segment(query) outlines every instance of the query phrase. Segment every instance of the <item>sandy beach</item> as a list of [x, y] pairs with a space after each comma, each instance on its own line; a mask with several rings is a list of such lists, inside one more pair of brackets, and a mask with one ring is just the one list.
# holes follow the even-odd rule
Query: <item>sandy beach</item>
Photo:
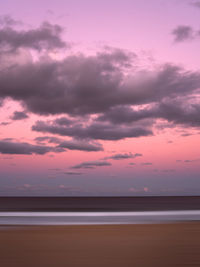
[[108, 225], [66, 226], [14, 227], [0, 227], [0, 259], [2, 267], [33, 267], [56, 266], [60, 267], [65, 266], [94, 266], [107, 266], [111, 267], [134, 266], [138, 267], [143, 266], [153, 267], [186, 266], [200, 266], [200, 223], [196, 222], [192, 223], [186, 223], [158, 224], [146, 225]]

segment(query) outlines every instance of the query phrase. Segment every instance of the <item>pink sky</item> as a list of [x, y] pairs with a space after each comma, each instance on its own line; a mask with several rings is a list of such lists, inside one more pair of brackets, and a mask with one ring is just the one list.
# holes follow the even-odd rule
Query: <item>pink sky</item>
[[98, 2], [89, 0], [83, 1], [37, 1], [8, 0], [1, 6], [0, 33], [0, 104], [0, 187], [0, 195], [142, 195], [199, 194], [200, 185], [199, 181], [200, 161], [199, 145], [200, 141], [200, 89], [199, 52], [200, 34], [199, 19], [200, 9], [195, 5], [195, 1], [162, 0], [146, 1], [142, 0]]

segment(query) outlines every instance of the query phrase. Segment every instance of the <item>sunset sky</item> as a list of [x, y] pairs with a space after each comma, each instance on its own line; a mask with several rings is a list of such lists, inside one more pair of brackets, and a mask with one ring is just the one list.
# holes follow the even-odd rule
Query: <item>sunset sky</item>
[[200, 1], [194, 0], [103, 0], [99, 1], [89, 0], [28, 0], [8, 0], [1, 3], [0, 30], [0, 196], [20, 196], [56, 195], [60, 196], [147, 195], [199, 195], [200, 187]]

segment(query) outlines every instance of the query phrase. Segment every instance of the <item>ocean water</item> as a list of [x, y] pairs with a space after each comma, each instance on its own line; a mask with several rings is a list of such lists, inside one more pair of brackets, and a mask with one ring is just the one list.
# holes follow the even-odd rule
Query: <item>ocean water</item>
[[176, 211], [140, 211], [136, 212], [132, 211], [128, 212], [0, 212], [0, 225], [80, 225], [89, 224], [87, 225], [96, 224], [134, 224], [157, 223], [173, 222], [188, 221], [200, 221], [200, 210], [178, 210]]
[[154, 223], [186, 221], [196, 221], [200, 220], [200, 196], [186, 197], [174, 196], [176, 197], [0, 197], [0, 223], [1, 227], [7, 225], [63, 225], [86, 224], [129, 224], [150, 223]]
[[96, 212], [111, 211], [152, 211], [185, 210], [200, 210], [200, 196], [166, 196], [162, 197], [158, 196], [149, 196], [147, 197], [0, 197], [0, 211], [35, 211], [33, 212], [42, 211], [46, 212], [49, 211], [56, 212], [61, 211], [66, 212], [77, 211], [75, 212], [82, 211], [87, 212], [92, 211]]

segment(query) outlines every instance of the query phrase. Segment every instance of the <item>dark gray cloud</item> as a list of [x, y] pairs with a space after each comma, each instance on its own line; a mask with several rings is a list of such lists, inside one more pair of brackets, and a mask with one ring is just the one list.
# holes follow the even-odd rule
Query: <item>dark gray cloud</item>
[[17, 142], [2, 140], [0, 140], [0, 153], [3, 154], [20, 154], [29, 155], [34, 154], [43, 155], [49, 152], [63, 152], [64, 150], [60, 148], [45, 146], [34, 145], [27, 143], [23, 142]]
[[[158, 104], [139, 110], [136, 110], [130, 107], [122, 106], [110, 109], [110, 110], [97, 118], [97, 121], [108, 121], [112, 123], [117, 125], [122, 124], [130, 124], [147, 119], [164, 119], [174, 124], [180, 124], [189, 126], [194, 127], [200, 127], [200, 104], [190, 102], [186, 97], [181, 100], [170, 100], [162, 101]], [[146, 120], [145, 123], [146, 125]]]
[[200, 104], [198, 103], [191, 103], [186, 100], [184, 101], [177, 101], [165, 102], [161, 103], [158, 110], [159, 114], [160, 117], [165, 119], [175, 124], [179, 124], [186, 125], [193, 127], [199, 127], [200, 125]]
[[[131, 67], [131, 60], [137, 58], [137, 55], [134, 53], [124, 50], [118, 48], [114, 48], [106, 46], [107, 47], [104, 47], [105, 50], [101, 52], [98, 52], [97, 55], [99, 59], [104, 65], [108, 67], [109, 66], [108, 62], [112, 62], [113, 66], [112, 67], [112, 69], [115, 64], [119, 66], [123, 66], [123, 67], [127, 68]], [[110, 65], [109, 69], [111, 67]]]
[[69, 141], [64, 141], [60, 143], [58, 147], [63, 148], [65, 148], [71, 150], [88, 151], [86, 152], [95, 151], [103, 151], [103, 146], [99, 143], [93, 141], [87, 142], [89, 141], [79, 140], [71, 140]]
[[37, 143], [41, 144], [39, 143], [43, 143], [47, 141], [49, 143], [59, 144], [62, 140], [59, 138], [52, 136], [39, 136], [41, 137], [37, 137], [34, 139]]
[[170, 65], [165, 65], [153, 71], [146, 70], [142, 75], [132, 69], [127, 67], [128, 76], [124, 71], [124, 66], [131, 64], [131, 60], [125, 51], [112, 50], [107, 52], [107, 57], [104, 52], [98, 53], [94, 56], [85, 56], [83, 55], [69, 56], [60, 61], [48, 60], [41, 59], [36, 62], [28, 63], [24, 65], [16, 65], [0, 73], [0, 97], [4, 98], [8, 97], [22, 102], [30, 112], [46, 115], [51, 114], [70, 114], [83, 116], [85, 114], [102, 113], [111, 109], [112, 107], [121, 106], [137, 105], [157, 102], [167, 97], [173, 98], [182, 95], [187, 95], [192, 93], [198, 89], [200, 85], [200, 74], [197, 72], [188, 72], [176, 66]]
[[177, 42], [182, 42], [184, 41], [193, 39], [194, 35], [194, 31], [193, 31], [192, 27], [191, 27], [187, 25], [180, 25], [176, 27], [172, 32], [172, 33], [174, 36], [174, 41]]
[[32, 130], [34, 131], [46, 133], [57, 134], [63, 136], [70, 136], [74, 137], [78, 139], [86, 139], [109, 140], [118, 140], [130, 137], [134, 137], [147, 136], [152, 135], [152, 131], [143, 127], [135, 126], [137, 127], [119, 127], [115, 125], [108, 123], [94, 122], [87, 126], [85, 126], [81, 124], [76, 124], [69, 127], [57, 125], [55, 121], [53, 122], [48, 122], [38, 121], [32, 126]]
[[148, 108], [140, 110], [134, 110], [132, 107], [128, 106], [119, 106], [112, 108], [98, 117], [97, 120], [98, 121], [109, 121], [113, 123], [114, 124], [126, 124], [136, 122], [145, 119], [155, 117], [157, 114], [157, 110], [154, 108]]
[[103, 158], [106, 159], [120, 160], [133, 158], [140, 157], [143, 155], [139, 153], [132, 154], [130, 151], [130, 153], [118, 154], [113, 155], [108, 157]]
[[55, 118], [55, 123], [59, 125], [61, 125], [64, 126], [62, 125], [66, 126], [71, 125], [74, 121], [65, 117], [61, 117], [56, 119]]
[[[99, 55], [87, 57], [83, 55], [79, 56], [70, 56], [61, 61], [58, 62], [51, 60], [46, 61], [42, 60], [36, 63], [31, 63], [25, 66], [16, 66], [8, 71], [3, 72], [0, 78], [0, 86], [3, 82], [3, 87], [0, 91], [0, 96], [5, 97], [9, 97], [23, 101], [27, 108], [33, 112], [41, 114], [57, 114], [64, 113], [81, 114], [100, 112], [119, 101], [118, 96], [114, 93], [119, 90], [119, 86], [123, 78], [122, 69], [124, 65], [122, 58], [118, 56], [118, 52], [113, 51], [107, 59], [111, 61], [105, 61], [105, 55], [97, 54]], [[117, 58], [119, 61], [118, 65], [116, 62]], [[11, 82], [10, 78], [14, 79]]]
[[25, 113], [27, 112], [21, 111], [23, 112], [15, 111], [11, 117], [12, 120], [20, 120], [27, 119], [29, 116]]
[[79, 139], [113, 140], [117, 140], [134, 137], [149, 136], [153, 134], [151, 129], [153, 125], [155, 125], [157, 119], [166, 120], [172, 127], [179, 125], [193, 127], [200, 127], [200, 105], [197, 101], [195, 102], [190, 101], [191, 98], [183, 97], [178, 100], [175, 100], [168, 99], [157, 104], [148, 106], [139, 110], [133, 109], [132, 107], [120, 106], [112, 108], [93, 120], [90, 120], [90, 123], [85, 125], [80, 123], [72, 123], [69, 125], [60, 125], [55, 121], [50, 122], [38, 121], [32, 126], [32, 130], [45, 133], [57, 134], [63, 136], [70, 136]]
[[34, 29], [24, 30], [18, 30], [13, 27], [16, 23], [16, 21], [9, 17], [3, 17], [5, 18], [0, 20], [5, 23], [3, 25], [0, 29], [0, 47], [5, 49], [11, 50], [15, 50], [19, 48], [29, 48], [38, 50], [47, 49], [63, 48], [66, 47], [66, 43], [61, 39], [61, 34], [64, 30], [58, 25], [54, 25], [48, 22], [43, 22], [40, 27]]
[[[153, 134], [151, 129], [156, 120], [160, 118], [176, 124], [199, 127], [199, 104], [190, 103], [189, 99], [194, 94], [199, 94], [200, 84], [200, 72], [188, 71], [171, 64], [166, 64], [153, 70], [138, 71], [135, 67], [135, 54], [120, 49], [106, 48], [92, 56], [87, 56], [83, 54], [69, 55], [59, 61], [48, 58], [40, 57], [35, 61], [30, 61], [20, 64], [3, 65], [0, 74], [0, 99], [13, 99], [19, 101], [27, 111], [42, 115], [60, 114], [64, 117], [57, 118], [54, 122], [37, 122], [32, 129], [39, 132], [56, 134], [84, 140], [118, 140], [130, 137], [148, 136]], [[47, 49], [62, 48], [67, 44], [61, 39], [62, 30], [60, 26], [45, 22], [40, 27], [29, 30], [16, 30], [11, 21], [0, 28], [0, 53], [4, 51], [5, 46], [15, 50], [19, 48], [27, 49], [33, 48], [39, 51], [43, 48]], [[182, 40], [190, 35], [190, 31], [189, 26], [180, 26], [174, 30], [175, 38]], [[68, 144], [68, 149], [75, 147], [75, 144]], [[91, 119], [93, 114], [97, 114], [99, 118]], [[96, 146], [98, 152], [101, 146]]]
[[82, 169], [80, 168], [89, 169], [93, 169], [97, 167], [111, 166], [111, 163], [110, 163], [106, 161], [87, 161], [89, 162], [84, 162], [71, 167], [74, 169]]
[[57, 148], [62, 148], [71, 150], [88, 151], [86, 152], [95, 151], [103, 151], [103, 146], [99, 143], [92, 140], [82, 140], [78, 139], [64, 140], [56, 137], [50, 136], [44, 136], [42, 137], [36, 137], [35, 140], [36, 142], [41, 143], [45, 142], [46, 141], [50, 143], [53, 143], [58, 144]]

